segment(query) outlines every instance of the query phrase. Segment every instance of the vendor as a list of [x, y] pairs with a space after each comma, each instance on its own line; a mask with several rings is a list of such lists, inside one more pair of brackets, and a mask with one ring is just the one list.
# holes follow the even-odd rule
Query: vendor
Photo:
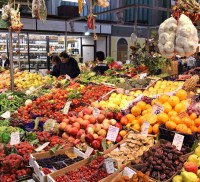
[[195, 67], [200, 67], [200, 52], [198, 52], [196, 58]]
[[4, 52], [3, 54], [2, 52], [0, 62], [0, 66], [5, 69], [8, 69], [10, 64], [7, 56]]
[[47, 74], [49, 74], [53, 76], [58, 77], [59, 76], [59, 72], [58, 67], [59, 69], [58, 65], [60, 64], [60, 60], [58, 56], [56, 55], [55, 55], [51, 57], [51, 62], [53, 66], [52, 69], [52, 71], [47, 71]]
[[61, 61], [59, 65], [58, 63], [58, 72], [59, 76], [64, 76], [64, 75], [68, 78], [73, 78], [77, 77], [80, 73], [80, 71], [77, 61], [73, 58], [69, 56], [66, 52], [61, 52], [63, 53], [60, 53], [59, 57]]
[[103, 73], [109, 69], [109, 68], [107, 64], [103, 63], [103, 62], [105, 58], [104, 52], [100, 51], [98, 51], [97, 53], [96, 51], [96, 56], [97, 66], [96, 66], [91, 70], [102, 75], [103, 74], [105, 74]]

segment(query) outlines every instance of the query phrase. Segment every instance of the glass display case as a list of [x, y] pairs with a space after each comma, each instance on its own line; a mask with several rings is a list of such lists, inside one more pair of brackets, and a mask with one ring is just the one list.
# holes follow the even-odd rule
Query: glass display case
[[55, 54], [58, 55], [62, 52], [65, 51], [65, 36], [55, 35], [50, 35], [49, 38], [49, 50], [50, 54], [55, 55]]

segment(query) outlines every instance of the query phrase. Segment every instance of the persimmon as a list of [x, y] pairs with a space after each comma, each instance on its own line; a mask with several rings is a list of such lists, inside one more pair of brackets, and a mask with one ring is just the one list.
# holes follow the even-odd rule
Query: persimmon
[[192, 134], [192, 130], [189, 128], [188, 127], [187, 134]]
[[187, 94], [188, 93], [184, 90], [183, 89], [179, 90], [176, 94], [176, 95], [181, 101], [183, 100], [186, 100]]
[[136, 104], [137, 108], [138, 106], [142, 111], [146, 109], [146, 103], [144, 101], [140, 101]]
[[192, 113], [192, 115], [191, 113], [189, 117], [193, 120], [197, 119], [197, 115], [194, 113]]
[[172, 121], [167, 121], [165, 124], [166, 128], [172, 130], [174, 130], [176, 127], [176, 123]]
[[137, 131], [140, 131], [141, 128], [139, 123], [137, 123], [133, 125], [132, 128], [133, 129]]
[[127, 114], [126, 117], [128, 120], [130, 124], [134, 119], [135, 121], [135, 116], [132, 114]]
[[193, 124], [192, 120], [188, 117], [184, 117], [183, 119], [182, 117], [182, 123], [187, 125], [189, 127]]
[[187, 125], [185, 124], [178, 124], [176, 127], [176, 131], [182, 133], [187, 133], [188, 129]]
[[172, 111], [172, 107], [169, 103], [164, 103], [163, 105], [165, 114], [166, 113], [170, 113], [168, 112]]
[[194, 125], [190, 126], [191, 131], [193, 132], [197, 132], [198, 130], [199, 129], [195, 126]]
[[177, 112], [173, 110], [168, 113], [169, 116], [176, 115], [177, 115]]
[[179, 103], [180, 101], [180, 99], [176, 96], [171, 96], [168, 101], [169, 104], [173, 107]]
[[186, 110], [186, 108], [184, 104], [183, 103], [179, 103], [175, 105], [174, 110], [178, 113], [187, 111]]
[[168, 101], [169, 97], [168, 95], [162, 95], [158, 98], [159, 102], [161, 102], [162, 104]]
[[169, 119], [168, 115], [165, 113], [160, 113], [159, 115], [158, 113], [157, 120], [159, 123], [166, 123]]
[[133, 108], [132, 106], [131, 113], [135, 116], [139, 116], [141, 114], [141, 110], [138, 106], [134, 106]]

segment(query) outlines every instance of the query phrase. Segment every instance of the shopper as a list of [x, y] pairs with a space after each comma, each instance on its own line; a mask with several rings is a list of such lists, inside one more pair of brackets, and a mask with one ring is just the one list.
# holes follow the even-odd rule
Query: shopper
[[182, 74], [183, 72], [183, 65], [182, 60], [180, 56], [176, 56], [176, 59], [178, 63], [178, 74]]
[[73, 78], [77, 77], [80, 73], [80, 71], [77, 61], [73, 58], [69, 56], [66, 52], [61, 52], [63, 53], [60, 53], [59, 57], [61, 62], [60, 63], [59, 65], [58, 63], [58, 72], [59, 76], [64, 76], [65, 74], [67, 78]]
[[194, 57], [190, 56], [191, 57], [186, 58], [187, 62], [187, 69], [189, 70], [195, 67], [195, 65], [196, 59]]
[[195, 67], [200, 67], [200, 52], [198, 52], [196, 58]]
[[100, 51], [96, 52], [96, 57], [97, 65], [91, 70], [97, 73], [103, 75], [101, 74], [105, 74], [103, 73], [109, 69], [109, 68], [107, 64], [103, 63], [103, 62], [105, 58], [105, 56], [104, 52]]
[[7, 56], [4, 52], [3, 54], [2, 52], [0, 62], [0, 66], [5, 69], [8, 69], [10, 64]]
[[58, 77], [59, 75], [59, 70], [57, 69], [59, 69], [58, 65], [60, 64], [60, 60], [58, 56], [56, 55], [55, 55], [51, 57], [51, 62], [53, 66], [52, 69], [52, 71], [47, 71], [47, 74], [49, 74], [53, 76]]

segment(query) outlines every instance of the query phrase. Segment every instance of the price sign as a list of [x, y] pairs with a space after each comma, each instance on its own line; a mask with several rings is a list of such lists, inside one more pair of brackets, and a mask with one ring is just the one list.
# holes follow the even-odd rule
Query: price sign
[[114, 164], [112, 159], [111, 158], [107, 158], [106, 160], [105, 158], [105, 164], [106, 170], [108, 174], [114, 173]]
[[85, 151], [84, 158], [88, 158], [92, 153], [94, 149], [89, 146], [87, 146], [86, 153]]
[[122, 173], [124, 177], [125, 176], [129, 176], [127, 177], [132, 178], [133, 175], [137, 173], [128, 167], [125, 167]]
[[146, 138], [147, 136], [150, 124], [149, 122], [144, 122], [141, 129], [141, 135], [145, 136]]
[[164, 111], [164, 110], [163, 106], [162, 106], [158, 104], [154, 104], [153, 107], [153, 109], [152, 114], [157, 115], [162, 112]]
[[129, 94], [129, 90], [125, 90], [125, 94]]
[[7, 111], [1, 115], [1, 117], [6, 119], [10, 118], [10, 111]]
[[93, 111], [93, 116], [98, 117], [99, 113], [100, 115], [100, 110], [98, 108], [94, 108]]
[[41, 151], [48, 146], [50, 142], [47, 142], [45, 143], [34, 150], [38, 152]]
[[10, 145], [16, 145], [20, 143], [20, 133], [18, 132], [14, 132], [10, 134], [12, 135], [11, 136]]
[[175, 147], [179, 150], [181, 150], [183, 144], [184, 138], [184, 136], [180, 134], [176, 133], [175, 132], [174, 138], [172, 144], [172, 145], [177, 146]]
[[118, 134], [119, 132], [119, 128], [118, 128], [114, 126], [110, 125], [108, 131], [106, 138], [108, 140], [115, 142]]
[[69, 111], [70, 106], [71, 102], [72, 101], [68, 101], [68, 103], [67, 101], [63, 110], [63, 114], [67, 114]]
[[143, 73], [141, 74], [140, 75], [140, 79], [145, 79], [143, 78], [147, 77], [147, 73]]

